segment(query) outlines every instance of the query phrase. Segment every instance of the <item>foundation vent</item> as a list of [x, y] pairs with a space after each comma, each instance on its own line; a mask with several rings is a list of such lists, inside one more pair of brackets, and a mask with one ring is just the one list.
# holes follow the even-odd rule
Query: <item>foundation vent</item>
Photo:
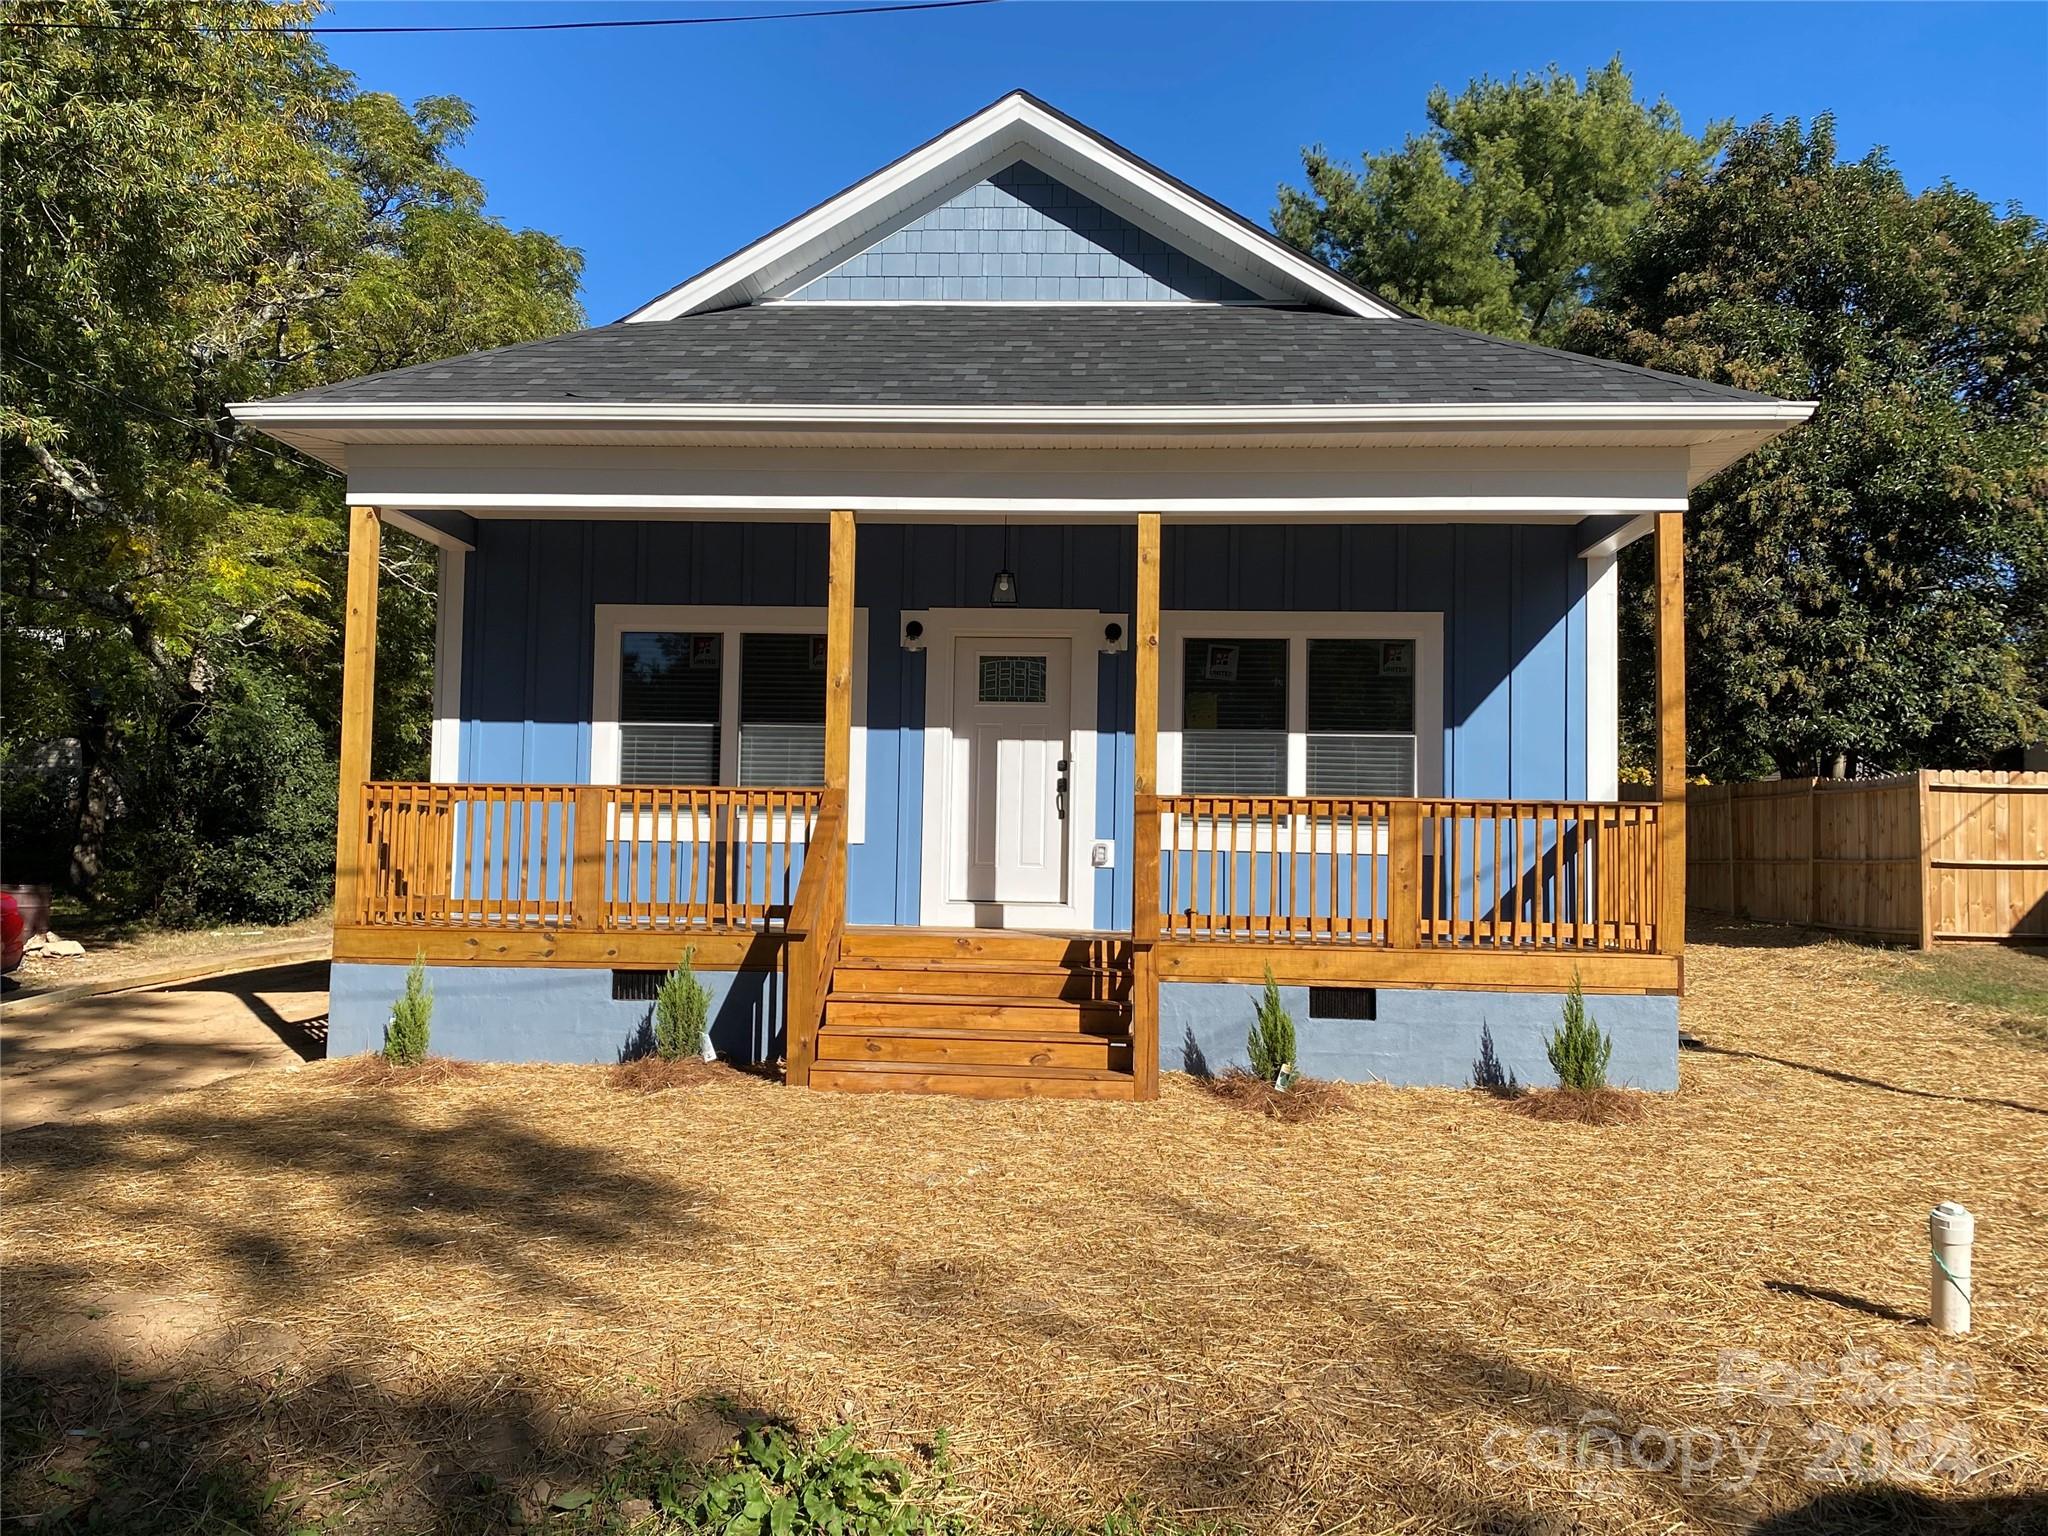
[[630, 1002], [653, 1002], [665, 973], [657, 970], [635, 970], [613, 969], [611, 973], [611, 996], [613, 1001]]
[[1370, 1021], [1376, 1019], [1376, 989], [1367, 987], [1313, 987], [1309, 988], [1309, 1017], [1317, 1019]]

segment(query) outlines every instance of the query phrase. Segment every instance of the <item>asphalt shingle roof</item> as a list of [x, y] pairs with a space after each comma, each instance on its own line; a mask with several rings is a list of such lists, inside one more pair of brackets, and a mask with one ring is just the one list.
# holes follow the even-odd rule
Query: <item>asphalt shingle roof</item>
[[740, 308], [655, 322], [622, 323], [323, 386], [284, 398], [311, 404], [642, 404], [1100, 406], [1599, 403], [1661, 405], [1763, 400], [1767, 397], [1702, 381], [1492, 338], [1421, 320], [1366, 319], [1304, 308], [1164, 305], [1123, 307], [770, 305]]

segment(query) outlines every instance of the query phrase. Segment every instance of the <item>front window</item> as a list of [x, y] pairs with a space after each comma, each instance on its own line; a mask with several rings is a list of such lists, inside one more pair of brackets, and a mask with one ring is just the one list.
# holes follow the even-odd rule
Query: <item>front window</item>
[[1184, 793], [1255, 795], [1286, 793], [1288, 730], [1288, 643], [1285, 639], [1190, 638], [1183, 647], [1182, 787]]
[[815, 786], [824, 784], [826, 645], [824, 634], [752, 633], [742, 636], [739, 714], [738, 784], [745, 785]]
[[619, 718], [620, 740], [620, 783], [715, 784], [719, 778], [723, 637], [716, 633], [628, 632], [622, 636]]
[[1162, 726], [1172, 741], [1162, 746], [1160, 770], [1166, 793], [1224, 797], [1402, 798], [1441, 792], [1442, 616], [1431, 613], [1258, 613], [1189, 611], [1162, 615], [1164, 685], [1171, 691], [1162, 702]]
[[1307, 640], [1306, 792], [1311, 795], [1407, 797], [1415, 793], [1416, 769], [1414, 641], [1336, 638]]

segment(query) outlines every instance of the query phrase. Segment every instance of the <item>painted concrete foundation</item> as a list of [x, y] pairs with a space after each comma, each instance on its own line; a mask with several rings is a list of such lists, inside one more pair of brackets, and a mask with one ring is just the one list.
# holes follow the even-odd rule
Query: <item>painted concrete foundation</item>
[[[430, 1048], [435, 1055], [485, 1062], [614, 1063], [625, 1058], [651, 1017], [652, 1003], [613, 1001], [610, 970], [526, 967], [429, 966], [428, 979], [434, 994]], [[723, 1059], [749, 1063], [773, 1060], [778, 1053], [782, 1010], [781, 977], [773, 972], [697, 972], [712, 999], [712, 1042]], [[404, 989], [407, 966], [336, 962], [331, 971], [328, 1055], [333, 1058], [381, 1048], [392, 1004]]]
[[[1373, 1021], [1311, 1018], [1307, 987], [1281, 987], [1281, 997], [1295, 1020], [1300, 1072], [1319, 1078], [1409, 1086], [1465, 1086], [1471, 1084], [1486, 1032], [1501, 1066], [1526, 1086], [1555, 1086], [1543, 1043], [1560, 1022], [1564, 995], [1378, 988]], [[1161, 1069], [1202, 1073], [1248, 1065], [1246, 1039], [1261, 988], [1221, 983], [1163, 983], [1160, 989]], [[1614, 1042], [1609, 1078], [1616, 1086], [1670, 1092], [1678, 1087], [1678, 1010], [1675, 996], [1589, 996], [1589, 1013]]]
[[[1543, 1042], [1560, 1021], [1564, 995], [1378, 989], [1374, 1021], [1312, 1018], [1306, 987], [1282, 987], [1282, 999], [1296, 1020], [1300, 1071], [1326, 1079], [1411, 1086], [1466, 1086], [1488, 1033], [1501, 1066], [1527, 1086], [1552, 1085]], [[603, 969], [444, 966], [427, 969], [435, 997], [431, 1047], [436, 1055], [487, 1062], [613, 1063], [628, 1054], [651, 1017], [651, 1003], [613, 1001], [610, 971]], [[1164, 983], [1160, 990], [1161, 1068], [1209, 1073], [1247, 1064], [1245, 1040], [1260, 988], [1213, 983]], [[1609, 1078], [1618, 1086], [1666, 1092], [1678, 1087], [1678, 1014], [1673, 997], [1601, 996], [1588, 999], [1589, 1011], [1615, 1043]], [[728, 1061], [772, 1061], [780, 1053], [782, 981], [774, 972], [699, 972], [712, 998], [714, 1046]], [[339, 962], [332, 967], [328, 1053], [336, 1057], [379, 1049], [392, 1004], [403, 990], [406, 966]]]

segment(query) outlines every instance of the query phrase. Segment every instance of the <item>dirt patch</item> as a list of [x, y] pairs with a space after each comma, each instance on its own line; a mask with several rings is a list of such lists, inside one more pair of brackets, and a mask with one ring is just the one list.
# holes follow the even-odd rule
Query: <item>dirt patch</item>
[[1194, 1081], [1213, 1098], [1239, 1109], [1284, 1122], [1302, 1122], [1341, 1112], [1350, 1104], [1344, 1085], [1307, 1077], [1298, 1077], [1283, 1090], [1243, 1069], [1233, 1069]]
[[75, 957], [28, 956], [6, 979], [7, 993], [88, 984], [111, 984], [168, 973], [231, 968], [244, 956], [253, 956], [260, 965], [275, 951], [332, 940], [332, 916], [325, 913], [291, 924], [271, 927], [240, 925], [209, 929], [167, 930], [135, 923], [110, 921], [86, 915], [69, 903], [61, 903], [50, 924], [58, 935], [84, 943], [87, 952]]
[[1539, 1121], [1566, 1122], [1597, 1126], [1627, 1124], [1642, 1120], [1650, 1108], [1650, 1096], [1618, 1089], [1581, 1089], [1552, 1088], [1525, 1090], [1502, 1099], [1512, 1111]]

